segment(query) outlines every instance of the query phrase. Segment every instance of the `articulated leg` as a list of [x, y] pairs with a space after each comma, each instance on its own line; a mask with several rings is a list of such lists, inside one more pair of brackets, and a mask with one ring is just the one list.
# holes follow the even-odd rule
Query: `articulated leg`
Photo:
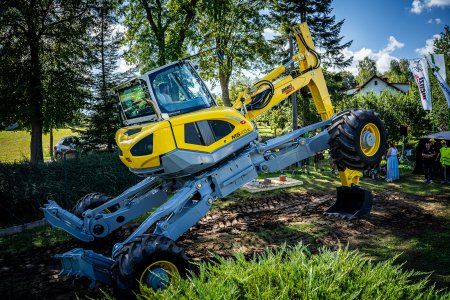
[[[120, 195], [93, 209], [89, 209], [82, 213], [81, 218], [63, 209], [55, 201], [50, 201], [43, 209], [46, 220], [54, 227], [62, 229], [80, 240], [87, 242], [92, 241], [96, 238], [101, 238], [105, 236], [154, 207], [158, 206], [167, 198], [167, 194], [162, 188], [158, 179], [152, 178], [146, 178], [136, 185], [128, 189]], [[114, 206], [119, 208], [113, 212], [106, 212], [108, 208]]]
[[188, 182], [169, 199], [147, 218], [123, 243], [119, 243], [114, 246], [113, 253], [113, 257], [126, 244], [134, 240], [138, 237], [142, 235], [152, 226], [158, 221], [165, 217], [163, 221], [158, 222], [154, 233], [158, 235], [163, 235], [173, 240], [175, 240], [206, 214], [213, 203], [213, 199], [217, 196], [213, 192], [210, 179], [207, 177]]
[[344, 171], [339, 171], [340, 181], [341, 179], [342, 186], [345, 186], [350, 187], [354, 185], [358, 185], [359, 184], [359, 180], [361, 176], [361, 172], [356, 170], [345, 169]]

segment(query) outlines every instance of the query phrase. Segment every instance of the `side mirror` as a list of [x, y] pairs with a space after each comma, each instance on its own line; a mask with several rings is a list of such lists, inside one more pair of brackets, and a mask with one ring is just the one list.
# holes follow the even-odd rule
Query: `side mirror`
[[216, 55], [220, 62], [223, 63], [224, 59], [224, 54], [219, 50], [214, 51], [216, 52]]

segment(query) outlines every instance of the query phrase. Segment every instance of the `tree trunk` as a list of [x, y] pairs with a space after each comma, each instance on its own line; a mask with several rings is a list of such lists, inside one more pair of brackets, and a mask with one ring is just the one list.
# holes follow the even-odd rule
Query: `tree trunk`
[[30, 162], [33, 163], [43, 162], [42, 132], [43, 130], [43, 121], [42, 106], [43, 102], [42, 83], [40, 71], [39, 50], [38, 42], [31, 42], [30, 45], [31, 71], [29, 75], [29, 83], [31, 111], [31, 131], [30, 154]]
[[224, 106], [230, 107], [232, 106], [231, 103], [229, 96], [229, 77], [224, 74], [224, 72], [219, 69], [219, 77], [222, 94], [222, 98]]
[[[297, 102], [297, 92], [293, 92], [290, 96], [292, 107], [292, 130], [297, 130], [298, 128], [298, 124], [297, 119], [298, 121]], [[294, 56], [293, 39], [292, 33], [289, 33], [289, 51], [291, 59]], [[294, 62], [292, 62], [290, 66], [291, 70], [294, 70]]]
[[30, 157], [30, 162], [33, 163], [43, 162], [42, 134], [43, 125], [43, 121], [42, 114], [40, 111], [40, 107], [37, 103], [33, 103], [33, 114], [31, 122], [31, 133], [30, 152], [31, 156]]
[[50, 128], [49, 137], [50, 139], [49, 144], [50, 142], [49, 151], [51, 160], [53, 161], [54, 157], [53, 148], [53, 142], [54, 144], [53, 137], [53, 130], [54, 129]]

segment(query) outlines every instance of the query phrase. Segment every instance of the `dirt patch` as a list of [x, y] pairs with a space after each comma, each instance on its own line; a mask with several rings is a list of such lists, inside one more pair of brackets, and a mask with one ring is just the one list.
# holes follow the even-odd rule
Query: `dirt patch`
[[[284, 243], [291, 245], [301, 242], [308, 244], [313, 252], [323, 244], [335, 249], [340, 244], [348, 244], [353, 248], [374, 243], [384, 235], [394, 235], [400, 238], [416, 237], [427, 230], [438, 231], [448, 225], [448, 220], [439, 217], [443, 210], [449, 210], [448, 199], [444, 196], [419, 197], [406, 195], [394, 191], [387, 190], [374, 195], [373, 211], [364, 219], [349, 221], [333, 219], [322, 214], [335, 200], [335, 195], [307, 193], [282, 193], [242, 202], [229, 200], [230, 204], [209, 214], [180, 238], [179, 242], [193, 260], [202, 260], [217, 255], [229, 256], [234, 252], [239, 251], [249, 254], [262, 251], [268, 247], [276, 247]], [[110, 255], [113, 244], [124, 239], [138, 224], [130, 224], [103, 240], [89, 244], [76, 241], [72, 241], [33, 251], [27, 251], [0, 257], [0, 293], [4, 299], [74, 299], [87, 296], [92, 297], [101, 296], [100, 288], [110, 293], [109, 287], [100, 284], [92, 291], [80, 288], [74, 289], [69, 281], [59, 278], [60, 264], [52, 255], [62, 253], [77, 247], [94, 250], [105, 255]]]

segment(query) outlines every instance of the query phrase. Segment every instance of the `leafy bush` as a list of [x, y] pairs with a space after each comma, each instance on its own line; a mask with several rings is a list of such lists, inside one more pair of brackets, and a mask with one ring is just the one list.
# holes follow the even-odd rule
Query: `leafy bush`
[[323, 249], [316, 255], [311, 255], [305, 246], [299, 245], [293, 248], [283, 247], [274, 252], [268, 251], [260, 257], [255, 256], [252, 260], [247, 260], [243, 254], [237, 254], [234, 259], [228, 259], [217, 256], [217, 262], [208, 262], [200, 263], [198, 274], [187, 280], [178, 280], [166, 290], [156, 292], [147, 288], [144, 298], [155, 299], [439, 299], [450, 299], [450, 294], [438, 291], [433, 287], [427, 289], [427, 281], [423, 274], [412, 271], [402, 271], [401, 266], [393, 264], [394, 258], [385, 262], [375, 264], [355, 251], [344, 249], [333, 251]]
[[0, 164], [0, 228], [41, 219], [44, 215], [40, 209], [48, 199], [54, 200], [67, 209], [71, 209], [79, 198], [88, 193], [95, 192], [100, 192], [114, 196], [119, 194], [129, 187], [137, 183], [140, 179], [131, 173], [122, 163], [116, 153], [100, 154], [90, 155], [76, 159], [34, 165], [27, 162]]

